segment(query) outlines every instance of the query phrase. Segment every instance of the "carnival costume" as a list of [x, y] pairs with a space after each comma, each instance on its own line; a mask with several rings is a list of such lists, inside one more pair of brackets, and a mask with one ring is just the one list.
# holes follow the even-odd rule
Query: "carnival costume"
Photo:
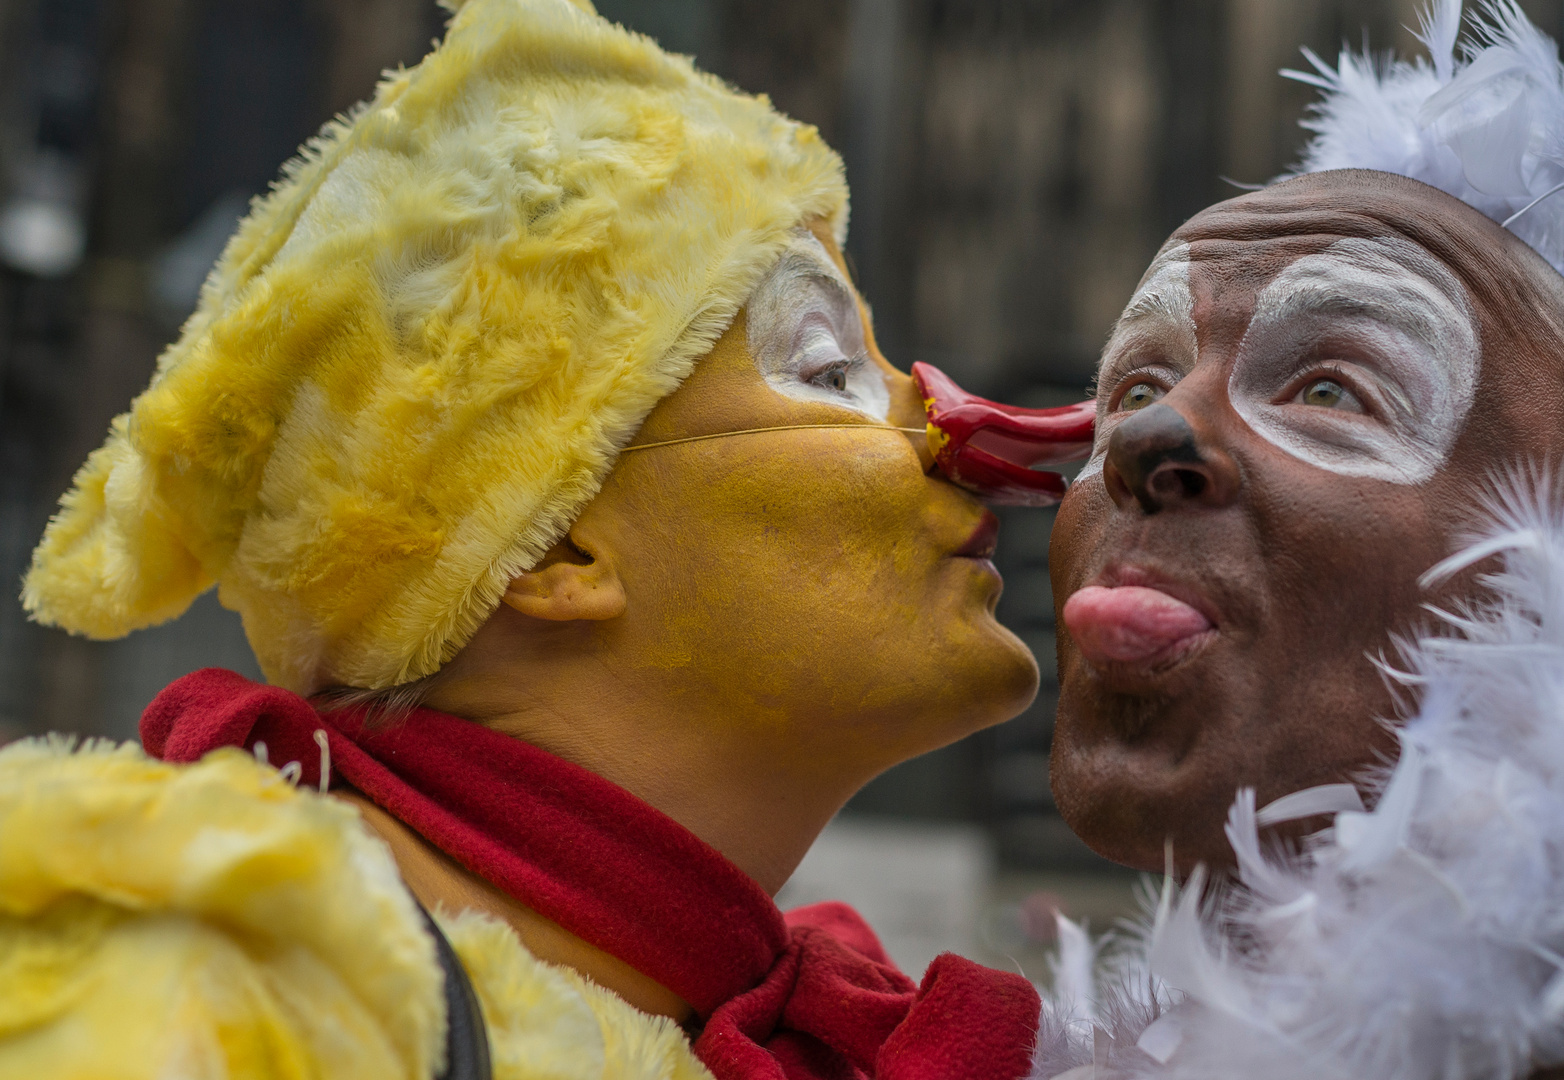
[[611, 783], [520, 741], [428, 709], [390, 727], [366, 725], [358, 712], [321, 713], [299, 696], [212, 668], [175, 682], [154, 701], [142, 723], [149, 759], [134, 746], [24, 742], [0, 756], [0, 1077], [324, 1076], [425, 1077], [440, 1075], [446, 1051], [447, 995], [433, 937], [383, 845], [367, 834], [355, 810], [313, 791], [323, 775], [349, 781], [445, 851], [538, 911], [667, 985], [698, 1010], [693, 1038], [672, 1021], [643, 1013], [569, 969], [535, 960], [508, 926], [478, 913], [435, 913], [475, 988], [495, 1079], [605, 1077], [1018, 1077], [1025, 1071], [1038, 1001], [1024, 981], [948, 955], [935, 962], [919, 987], [893, 965], [858, 915], [833, 902], [782, 915], [753, 881], [682, 827]]
[[[82, 469], [36, 553], [23, 598], [39, 621], [107, 639], [178, 616], [207, 587], [239, 613], [270, 687], [211, 670], [168, 687], [143, 717], [141, 748], [31, 741], [0, 751], [0, 1077], [461, 1077], [834, 1078], [1017, 1078], [1026, 1072], [1039, 1001], [1027, 981], [947, 955], [917, 984], [895, 968], [860, 918], [836, 904], [783, 916], [754, 882], [682, 826], [601, 777], [479, 725], [423, 708], [390, 724], [361, 706], [318, 712], [310, 694], [403, 687], [438, 671], [492, 614], [511, 579], [534, 566], [592, 498], [647, 415], [712, 347], [801, 225], [822, 221], [841, 241], [848, 212], [841, 162], [816, 134], [569, 0], [473, 0], [455, 7], [447, 37], [416, 69], [390, 75], [370, 102], [324, 131], [239, 227], [150, 385]], [[508, 925], [470, 912], [421, 913], [385, 847], [327, 787], [345, 781], [506, 894], [668, 987], [695, 1009], [689, 1028], [643, 1013], [571, 970], [536, 960]], [[1010, 501], [1053, 501], [1063, 485], [1004, 456], [1029, 441], [1085, 445], [1090, 408], [1052, 417], [1003, 412], [942, 383], [928, 393], [938, 453], [974, 487]], [[1010, 432], [993, 453], [964, 442], [987, 424]], [[945, 432], [936, 421], [945, 404], [964, 410]]]

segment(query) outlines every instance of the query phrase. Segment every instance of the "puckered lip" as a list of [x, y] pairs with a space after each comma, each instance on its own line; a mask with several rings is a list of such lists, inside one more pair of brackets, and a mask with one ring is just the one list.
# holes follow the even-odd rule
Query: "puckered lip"
[[962, 546], [953, 553], [955, 556], [978, 559], [991, 559], [997, 549], [1000, 522], [996, 515], [990, 511], [985, 511], [977, 526]]
[[1137, 564], [1113, 562], [1109, 564], [1080, 587], [1098, 586], [1109, 588], [1124, 586], [1135, 586], [1154, 589], [1190, 606], [1203, 615], [1210, 623], [1213, 631], [1220, 631], [1224, 621], [1215, 603], [1198, 587], [1179, 580], [1161, 571]]

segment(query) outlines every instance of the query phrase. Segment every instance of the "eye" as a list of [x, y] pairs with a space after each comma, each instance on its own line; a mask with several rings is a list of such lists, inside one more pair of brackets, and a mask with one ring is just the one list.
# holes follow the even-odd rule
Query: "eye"
[[1137, 411], [1145, 408], [1159, 400], [1163, 395], [1162, 389], [1151, 382], [1139, 382], [1132, 385], [1124, 392], [1119, 401], [1118, 407], [1120, 411]]
[[1307, 405], [1323, 408], [1361, 410], [1361, 406], [1356, 397], [1337, 380], [1329, 378], [1317, 378], [1304, 385], [1295, 400]]
[[848, 378], [847, 363], [843, 361], [829, 366], [815, 373], [809, 378], [810, 383], [836, 393], [845, 393], [847, 389]]

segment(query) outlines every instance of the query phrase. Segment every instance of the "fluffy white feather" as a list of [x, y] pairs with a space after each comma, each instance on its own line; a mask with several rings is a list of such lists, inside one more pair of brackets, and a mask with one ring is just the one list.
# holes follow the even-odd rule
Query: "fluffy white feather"
[[[1404, 668], [1393, 674], [1419, 703], [1399, 730], [1402, 751], [1396, 765], [1372, 784], [1367, 812], [1336, 790], [1313, 789], [1256, 812], [1252, 791], [1240, 791], [1227, 825], [1241, 870], [1239, 883], [1214, 895], [1197, 873], [1179, 896], [1166, 889], [1150, 926], [1100, 961], [1094, 985], [1075, 975], [1071, 997], [1091, 1003], [1088, 1012], [1056, 997], [1046, 999], [1032, 1077], [1044, 1080], [1078, 1068], [1077, 1077], [1189, 1080], [1504, 1080], [1564, 1061], [1564, 510], [1549, 472], [1533, 469], [1496, 485], [1484, 508], [1491, 527], [1428, 576], [1434, 581], [1492, 555], [1500, 566], [1484, 576], [1489, 598], [1457, 611], [1436, 612], [1445, 627], [1404, 646]], [[1261, 847], [1259, 825], [1323, 809], [1335, 811], [1334, 823], [1291, 856]]]
[[1334, 69], [1307, 49], [1303, 52], [1314, 70], [1282, 72], [1325, 92], [1302, 125], [1315, 133], [1292, 175], [1342, 168], [1374, 169], [1411, 177], [1446, 191], [1508, 227], [1564, 273], [1564, 111], [1564, 72], [1555, 43], [1531, 24], [1514, 0], [1486, 0], [1470, 19], [1471, 35], [1458, 45], [1462, 0], [1436, 0], [1422, 16], [1420, 37], [1433, 58], [1406, 62], [1343, 50]]

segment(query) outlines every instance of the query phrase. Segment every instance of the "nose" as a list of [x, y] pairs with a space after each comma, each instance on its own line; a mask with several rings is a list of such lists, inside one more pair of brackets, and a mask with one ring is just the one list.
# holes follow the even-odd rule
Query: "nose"
[[1060, 474], [1032, 467], [1082, 460], [1091, 452], [1096, 404], [1090, 400], [1054, 409], [1031, 409], [995, 403], [964, 391], [947, 375], [930, 364], [914, 362], [911, 372], [927, 413], [927, 439], [937, 467], [945, 477], [993, 505], [1052, 506], [1059, 502], [1069, 485]]
[[1147, 515], [1180, 506], [1223, 506], [1232, 501], [1240, 484], [1236, 465], [1229, 455], [1213, 447], [1202, 445], [1193, 427], [1175, 407], [1160, 401], [1120, 422], [1109, 440], [1104, 463], [1104, 479], [1110, 494], [1121, 508], [1127, 508], [1132, 498]]

